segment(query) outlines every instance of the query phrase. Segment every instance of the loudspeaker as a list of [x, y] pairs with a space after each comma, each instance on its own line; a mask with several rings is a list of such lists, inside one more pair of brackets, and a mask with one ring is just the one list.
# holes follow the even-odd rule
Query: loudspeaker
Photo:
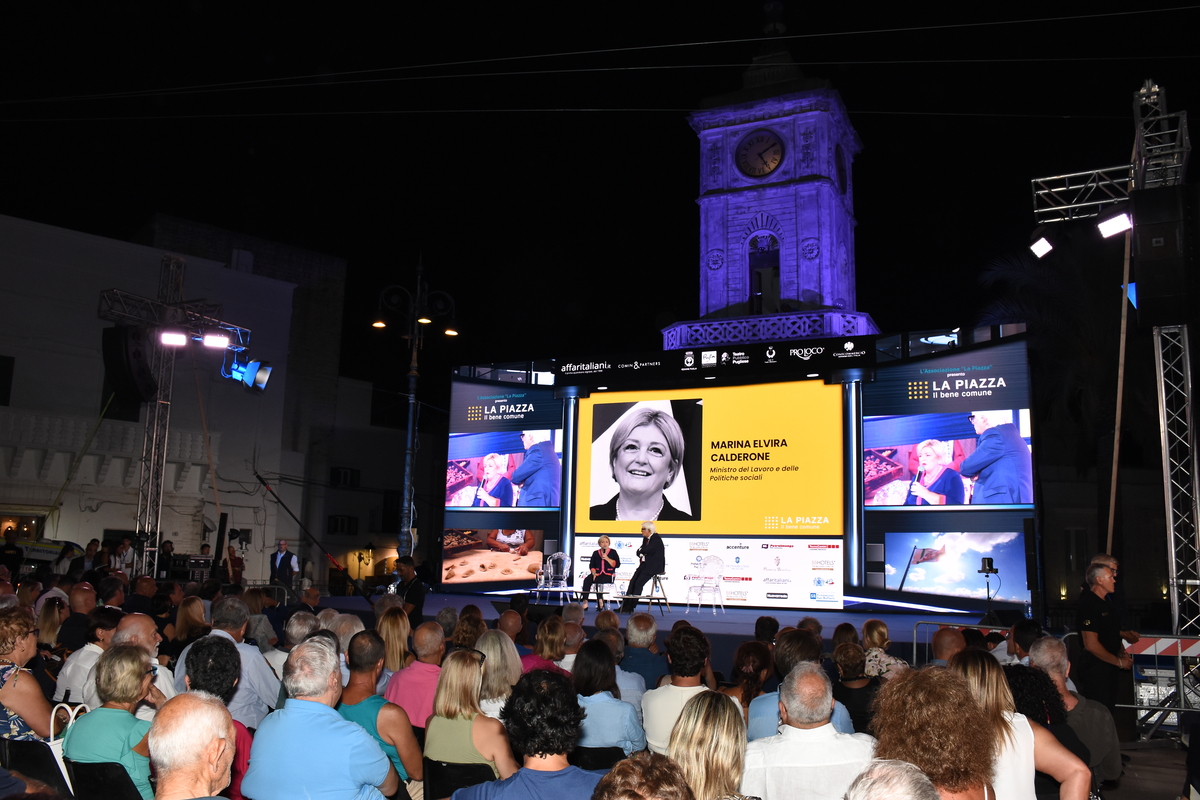
[[151, 401], [157, 396], [158, 387], [151, 368], [151, 354], [155, 343], [146, 329], [127, 326], [116, 326], [102, 330], [102, 355], [108, 381], [120, 401], [125, 404], [134, 405]]
[[1200, 240], [1200, 196], [1195, 185], [1178, 185], [1131, 192], [1131, 209], [1134, 221], [1132, 262], [1137, 294], [1137, 323], [1142, 329], [1188, 323], [1195, 315], [1197, 288], [1193, 276], [1197, 263], [1197, 247]]

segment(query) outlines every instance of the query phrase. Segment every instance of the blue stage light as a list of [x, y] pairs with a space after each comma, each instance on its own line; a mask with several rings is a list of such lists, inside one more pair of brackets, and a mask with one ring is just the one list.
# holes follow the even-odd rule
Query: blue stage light
[[229, 377], [242, 383], [249, 388], [253, 389], [264, 390], [273, 369], [268, 362], [250, 359], [247, 355], [239, 353], [234, 356], [233, 362], [230, 366], [230, 373]]

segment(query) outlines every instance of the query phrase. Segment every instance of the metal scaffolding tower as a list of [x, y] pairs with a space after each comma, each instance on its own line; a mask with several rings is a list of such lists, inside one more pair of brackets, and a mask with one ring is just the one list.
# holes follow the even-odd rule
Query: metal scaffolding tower
[[[143, 553], [146, 571], [153, 576], [158, 574], [157, 556], [161, 539], [161, 515], [167, 455], [175, 354], [175, 348], [166, 347], [155, 335], [149, 345], [149, 366], [157, 386], [157, 394], [147, 405], [139, 473], [136, 530], [139, 542], [146, 541]], [[194, 334], [218, 329], [230, 335], [227, 350], [240, 351], [248, 348], [251, 330], [218, 320], [220, 306], [202, 301], [184, 301], [182, 297], [185, 261], [177, 256], [163, 255], [160, 269], [158, 297], [154, 300], [114, 289], [103, 291], [100, 296], [98, 317], [120, 324], [158, 329], [172, 327], [186, 329]]]

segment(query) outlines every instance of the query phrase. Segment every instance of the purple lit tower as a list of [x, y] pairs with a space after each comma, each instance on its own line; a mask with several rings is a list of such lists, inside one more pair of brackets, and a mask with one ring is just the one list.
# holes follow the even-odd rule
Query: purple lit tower
[[856, 299], [852, 161], [862, 147], [838, 93], [824, 82], [804, 79], [785, 50], [771, 46], [744, 75], [744, 89], [705, 101], [707, 108], [692, 113], [688, 120], [700, 139], [700, 320], [676, 323], [664, 330], [664, 349], [755, 341], [775, 341], [878, 333], [869, 315], [854, 310]]

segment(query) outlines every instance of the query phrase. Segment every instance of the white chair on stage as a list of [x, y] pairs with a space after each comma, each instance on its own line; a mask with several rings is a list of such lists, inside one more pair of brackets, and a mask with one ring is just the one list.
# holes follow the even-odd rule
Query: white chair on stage
[[709, 601], [715, 615], [718, 601], [724, 614], [722, 587], [724, 564], [721, 558], [714, 555], [706, 556], [701, 562], [698, 580], [688, 588], [686, 613], [690, 612], [690, 605], [694, 595], [696, 599], [698, 611], [701, 609], [706, 593], [709, 597]]

